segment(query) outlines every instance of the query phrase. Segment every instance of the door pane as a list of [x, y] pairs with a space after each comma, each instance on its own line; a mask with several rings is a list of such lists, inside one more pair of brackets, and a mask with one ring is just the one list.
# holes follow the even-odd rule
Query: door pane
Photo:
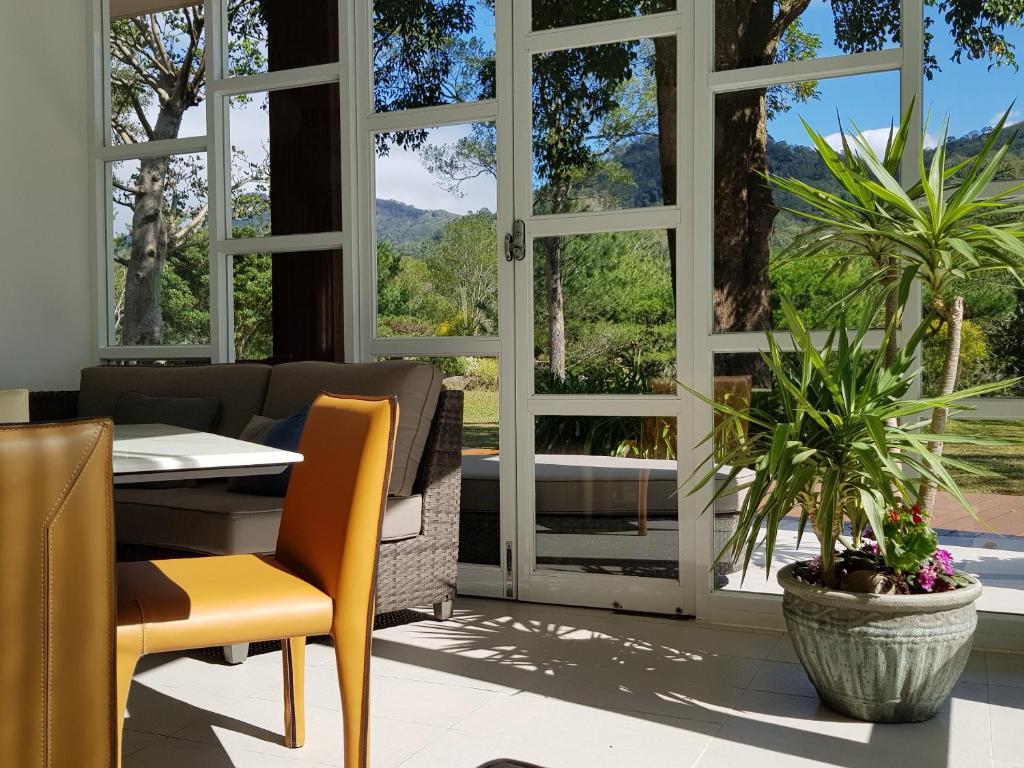
[[533, 56], [533, 116], [532, 133], [534, 214], [552, 214], [671, 205], [676, 202], [676, 38], [671, 36], [541, 53]]
[[670, 417], [548, 416], [535, 417], [535, 497], [536, 568], [540, 570], [639, 576], [678, 579], [678, 511], [676, 456], [676, 420]]
[[1005, 26], [993, 28], [989, 37], [982, 37], [979, 30], [973, 30], [979, 47], [973, 51], [956, 43], [956, 37], [941, 8], [929, 5], [925, 7], [926, 29], [931, 36], [925, 62], [926, 78], [924, 86], [925, 108], [932, 116], [927, 132], [934, 137], [941, 131], [943, 119], [949, 118], [949, 162], [956, 162], [976, 153], [1004, 111], [1012, 106], [1003, 138], [1007, 140], [1016, 132], [1015, 139], [996, 176], [996, 180], [1024, 180], [1024, 111], [1020, 108], [1024, 100], [1024, 80], [1019, 69], [1019, 58], [1024, 50], [1024, 18], [1018, 18]]
[[113, 249], [109, 257], [113, 299], [113, 345], [162, 345], [207, 344], [210, 338], [209, 291], [209, 241], [206, 216], [207, 196], [206, 154], [191, 154], [116, 162], [108, 165], [112, 187], [109, 242]]
[[796, 6], [800, 3], [783, 3], [772, 0], [738, 3], [733, 0], [715, 0], [715, 66], [718, 71], [894, 48], [900, 45], [901, 0], [857, 0], [853, 2], [836, 2], [832, 0], [812, 0], [794, 17], [786, 6]]
[[459, 562], [495, 566], [501, 566], [500, 471], [499, 438], [499, 388], [497, 359], [484, 357], [411, 357], [405, 358], [429, 362], [441, 371], [445, 389], [462, 391], [464, 399], [461, 497], [459, 532]]
[[675, 230], [643, 230], [639, 231], [545, 238], [534, 240], [534, 316], [535, 390], [541, 394], [675, 394], [676, 319], [670, 242], [674, 242]]
[[[716, 95], [715, 105], [714, 270], [714, 331], [719, 332], [757, 331], [782, 325], [779, 297], [788, 296], [811, 328], [828, 327], [836, 302], [877, 270], [866, 258], [857, 260], [843, 272], [826, 274], [838, 254], [832, 251], [780, 266], [777, 257], [796, 236], [811, 229], [816, 224], [785, 209], [811, 212], [809, 207], [791, 195], [768, 188], [762, 174], [793, 178], [836, 194], [839, 185], [832, 180], [801, 123], [801, 117], [834, 148], [843, 147], [837, 113], [848, 133], [858, 125], [877, 152], [883, 150], [891, 125], [899, 120], [899, 72], [887, 72], [800, 83]], [[794, 97], [800, 102], [790, 109]]]
[[462, 336], [492, 336], [498, 333], [498, 239], [495, 211], [497, 207], [496, 161], [496, 134], [492, 122], [442, 127], [378, 136], [376, 167], [377, 300], [377, 334], [382, 337]]
[[374, 108], [377, 113], [495, 98], [495, 35], [493, 3], [476, 0], [428, 0], [412, 3], [405, 0], [374, 0], [373, 5], [373, 26]]
[[675, 10], [676, 4], [675, 0], [652, 0], [600, 3], [565, 2], [565, 0], [532, 0], [532, 28], [536, 31], [633, 17]]

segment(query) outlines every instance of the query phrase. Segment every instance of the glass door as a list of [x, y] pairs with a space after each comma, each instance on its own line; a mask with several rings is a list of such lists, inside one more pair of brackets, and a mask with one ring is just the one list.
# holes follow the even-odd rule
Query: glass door
[[536, 0], [516, 6], [513, 22], [515, 217], [509, 257], [515, 265], [517, 585], [520, 599], [671, 613], [689, 613], [681, 581], [681, 524], [677, 455], [683, 402], [677, 391], [681, 333], [688, 321], [678, 302], [688, 278], [688, 243], [677, 195], [688, 159], [679, 153], [689, 142], [683, 96], [676, 83], [689, 83], [686, 33], [692, 26], [671, 0], [615, 5]]

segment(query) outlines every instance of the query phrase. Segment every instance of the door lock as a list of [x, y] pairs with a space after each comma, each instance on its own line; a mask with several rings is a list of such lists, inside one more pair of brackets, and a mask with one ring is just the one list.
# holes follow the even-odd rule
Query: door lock
[[510, 262], [515, 261], [522, 261], [525, 257], [525, 224], [521, 219], [514, 220], [511, 233], [506, 233], [504, 237], [504, 250], [506, 261]]

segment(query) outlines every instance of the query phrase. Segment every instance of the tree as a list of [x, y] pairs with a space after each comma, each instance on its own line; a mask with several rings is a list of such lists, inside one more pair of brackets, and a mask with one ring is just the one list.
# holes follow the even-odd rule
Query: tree
[[[110, 33], [111, 65], [111, 127], [115, 140], [123, 144], [177, 139], [186, 110], [201, 103], [205, 96], [204, 15], [202, 5], [113, 20]], [[188, 247], [196, 237], [204, 237], [207, 209], [202, 168], [193, 160], [163, 155], [142, 159], [133, 180], [115, 178], [116, 201], [132, 213], [129, 253], [117, 257], [125, 271], [120, 343], [127, 345], [162, 344], [165, 340], [161, 279], [169, 256]], [[260, 6], [245, 0], [231, 0], [228, 5], [229, 40], [245, 40], [259, 20]], [[262, 55], [258, 47], [236, 42], [231, 51], [243, 71], [254, 66]], [[156, 106], [156, 119], [150, 119], [152, 106]]]
[[494, 216], [487, 210], [458, 218], [447, 224], [437, 239], [428, 245], [427, 264], [434, 291], [444, 297], [447, 305], [445, 331], [447, 335], [480, 335], [494, 333], [497, 328], [497, 275], [494, 262], [495, 254], [495, 233]]

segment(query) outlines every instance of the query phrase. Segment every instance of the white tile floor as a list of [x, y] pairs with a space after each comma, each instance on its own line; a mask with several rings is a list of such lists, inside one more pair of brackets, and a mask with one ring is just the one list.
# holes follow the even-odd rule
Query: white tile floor
[[[880, 726], [844, 719], [819, 705], [785, 635], [708, 628], [669, 619], [618, 616], [608, 612], [460, 598], [455, 619], [445, 623], [426, 621], [377, 631], [374, 646], [371, 752], [373, 768], [474, 768], [497, 757], [517, 758], [548, 768], [599, 768], [797, 766], [1024, 766], [1024, 656], [975, 653], [948, 703], [933, 721], [916, 725]], [[258, 655], [235, 668], [186, 656], [167, 655], [144, 658], [131, 692], [125, 740], [125, 768], [286, 768], [341, 765], [339, 705], [332, 648], [314, 643], [308, 648], [306, 679], [307, 744], [297, 751], [283, 748], [280, 653]]]

